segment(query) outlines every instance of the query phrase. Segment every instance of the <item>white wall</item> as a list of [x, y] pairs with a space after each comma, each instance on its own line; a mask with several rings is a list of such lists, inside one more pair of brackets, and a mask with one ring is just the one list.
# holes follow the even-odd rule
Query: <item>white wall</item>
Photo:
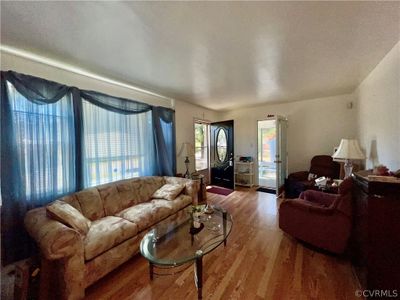
[[314, 155], [323, 154], [331, 155], [335, 146], [339, 145], [341, 137], [356, 137], [356, 115], [354, 107], [348, 110], [347, 106], [350, 102], [354, 102], [353, 95], [348, 94], [337, 96], [280, 104], [272, 104], [230, 111], [223, 114], [222, 118], [226, 120], [234, 119], [235, 141], [235, 155], [248, 155], [257, 158], [257, 121], [265, 119], [269, 114], [286, 116], [288, 119], [288, 134], [287, 138], [288, 144], [289, 173], [309, 169], [311, 159]]
[[395, 170], [400, 169], [400, 41], [393, 48], [364, 80], [354, 92], [355, 97], [358, 103], [357, 115], [358, 119], [358, 135], [362, 148], [366, 149], [367, 159], [367, 168], [371, 168], [379, 163], [385, 165], [391, 170]]
[[[212, 122], [218, 120], [220, 113], [198, 106], [186, 102], [180, 101], [176, 101], [175, 104], [176, 128], [177, 152], [178, 153], [183, 142], [189, 142], [194, 145], [194, 123], [195, 119], [198, 119]], [[177, 173], [184, 173], [186, 169], [184, 163], [185, 157], [177, 157]], [[190, 159], [190, 172], [194, 172], [194, 157]]]

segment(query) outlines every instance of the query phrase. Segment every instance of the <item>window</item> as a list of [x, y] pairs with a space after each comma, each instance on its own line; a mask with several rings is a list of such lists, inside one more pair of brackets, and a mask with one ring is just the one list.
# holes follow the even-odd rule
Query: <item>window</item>
[[216, 144], [217, 154], [218, 161], [222, 163], [226, 161], [225, 160], [227, 155], [227, 136], [225, 130], [222, 128], [220, 128], [217, 134]]
[[84, 153], [83, 164], [84, 162], [84, 183], [85, 187], [93, 186], [118, 180], [153, 174], [154, 158], [154, 152], [152, 122], [151, 111], [138, 114], [130, 114], [126, 115], [104, 109], [87, 101], [83, 100], [83, 123]]
[[196, 170], [203, 170], [208, 168], [208, 153], [209, 145], [208, 147], [209, 141], [209, 125], [204, 123], [199, 122], [195, 122], [195, 166]]
[[11, 83], [7, 82], [7, 87], [11, 109], [11, 113], [13, 128], [13, 133], [16, 145], [16, 153], [20, 169], [21, 183], [24, 188], [23, 193], [28, 201], [32, 202], [32, 206], [45, 199], [52, 199], [59, 195], [74, 191], [76, 187], [75, 166], [75, 132], [72, 102], [71, 95], [68, 94], [58, 101], [54, 103], [37, 103], [30, 101], [20, 94]]

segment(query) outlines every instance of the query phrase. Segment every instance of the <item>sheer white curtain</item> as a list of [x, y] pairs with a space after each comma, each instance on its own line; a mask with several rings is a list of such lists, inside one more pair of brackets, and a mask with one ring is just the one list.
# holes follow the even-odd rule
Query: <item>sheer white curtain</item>
[[[46, 89], [30, 89], [19, 82], [19, 90], [9, 80], [2, 80], [6, 77], [2, 72], [1, 93], [1, 156], [1, 190], [2, 208], [1, 215], [3, 254], [4, 262], [9, 263], [28, 257], [31, 250], [31, 243], [24, 227], [23, 221], [27, 210], [44, 205], [60, 196], [76, 190], [76, 174], [75, 165], [76, 159], [74, 115], [71, 93], [66, 89], [58, 94], [58, 87]], [[34, 97], [39, 91], [42, 97]], [[25, 92], [24, 96], [20, 91]]]
[[87, 187], [127, 178], [150, 175], [154, 175], [154, 147], [152, 117], [151, 111], [135, 114], [123, 114], [104, 109], [83, 99], [83, 143], [84, 147], [83, 156], [84, 180], [84, 186]]
[[17, 91], [12, 84], [8, 82], [8, 98], [11, 108], [16, 155], [20, 167], [21, 189], [24, 188], [23, 196], [30, 208], [46, 203], [60, 195], [75, 191], [76, 186], [75, 171], [75, 138], [73, 108], [71, 94], [66, 95], [58, 101], [53, 103], [35, 103], [28, 100]]

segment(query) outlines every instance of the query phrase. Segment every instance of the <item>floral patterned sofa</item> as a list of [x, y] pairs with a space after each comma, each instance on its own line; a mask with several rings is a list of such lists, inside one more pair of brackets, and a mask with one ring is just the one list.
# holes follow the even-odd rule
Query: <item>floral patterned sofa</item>
[[[41, 286], [40, 290], [41, 298], [64, 299], [82, 299], [86, 293], [84, 289], [138, 253], [141, 239], [152, 226], [163, 219], [170, 218], [172, 222], [185, 212], [183, 208], [197, 201], [198, 183], [188, 179], [172, 177], [141, 177], [132, 179], [119, 181], [83, 190], [64, 197], [44, 207], [34, 209], [28, 212], [25, 218], [26, 229], [36, 242], [41, 251]], [[171, 196], [171, 191], [165, 187], [181, 185], [181, 192]], [[66, 222], [62, 220], [66, 215], [71, 218]]]

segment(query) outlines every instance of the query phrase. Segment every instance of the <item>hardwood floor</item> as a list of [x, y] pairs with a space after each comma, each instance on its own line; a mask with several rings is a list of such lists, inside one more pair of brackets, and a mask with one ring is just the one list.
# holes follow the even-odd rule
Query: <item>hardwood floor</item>
[[[203, 299], [336, 299], [360, 299], [355, 296], [358, 284], [352, 272], [350, 264], [346, 259], [320, 252], [304, 245], [284, 233], [278, 228], [277, 211], [279, 202], [274, 195], [247, 189], [240, 189], [227, 196], [207, 193], [208, 202], [222, 206], [230, 212], [234, 221], [233, 228], [226, 247], [221, 246], [203, 258]], [[177, 275], [157, 276], [153, 281], [149, 281], [148, 262], [138, 255], [90, 287], [86, 291], [87, 299], [198, 299], [194, 281], [193, 267], [189, 268]]]

